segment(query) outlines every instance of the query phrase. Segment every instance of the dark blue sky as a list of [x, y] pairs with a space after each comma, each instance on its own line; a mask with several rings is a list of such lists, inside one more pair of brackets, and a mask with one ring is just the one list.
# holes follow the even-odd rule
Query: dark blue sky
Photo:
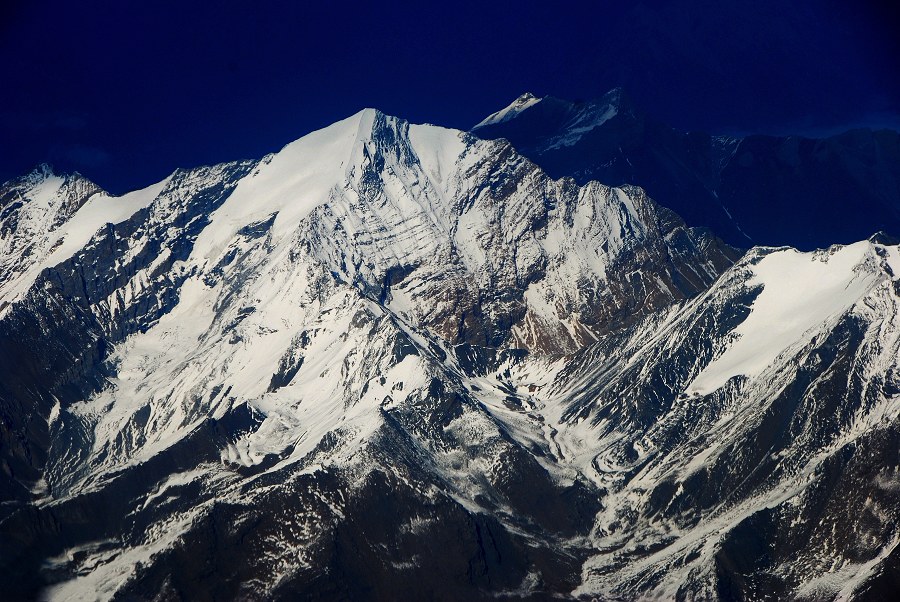
[[861, 125], [900, 127], [900, 85], [895, 15], [874, 3], [817, 0], [734, 2], [703, 0], [676, 2], [438, 2], [71, 2], [3, 0], [0, 7], [0, 180], [6, 180], [46, 160], [61, 170], [77, 170], [115, 193], [161, 180], [176, 167], [261, 156], [302, 135], [369, 106], [415, 121], [467, 128], [525, 91], [574, 99], [593, 97], [621, 84], [645, 111], [677, 127], [725, 132], [825, 132]]

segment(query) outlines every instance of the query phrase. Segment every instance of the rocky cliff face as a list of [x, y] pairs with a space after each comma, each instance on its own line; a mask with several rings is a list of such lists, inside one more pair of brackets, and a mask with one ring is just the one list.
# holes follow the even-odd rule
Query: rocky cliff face
[[709, 227], [727, 241], [738, 246], [763, 245], [789, 245], [807, 250], [864, 239], [879, 230], [900, 233], [900, 135], [895, 131], [862, 129], [819, 139], [796, 136], [783, 137], [756, 135], [733, 137], [678, 131], [642, 112], [619, 88], [594, 101], [572, 102], [551, 97], [537, 98], [529, 93], [475, 126], [472, 131], [481, 138], [507, 138], [521, 153], [536, 162], [553, 177], [571, 176], [580, 184], [594, 179], [612, 185], [634, 184], [642, 187], [693, 225]]
[[[463, 132], [413, 125], [369, 109], [254, 161], [177, 172], [157, 185], [117, 198], [85, 185], [73, 197], [62, 178], [41, 172], [3, 187], [5, 241], [40, 241], [33, 253], [23, 243], [7, 244], [0, 321], [2, 440], [0, 568], [16, 597], [129, 599], [418, 598], [676, 595], [683, 597], [821, 596], [885, 592], [894, 573], [895, 456], [888, 444], [895, 430], [897, 247], [871, 241], [808, 255], [785, 249], [756, 249], [743, 258], [705, 230], [691, 229], [639, 189], [553, 179], [502, 141], [483, 141]], [[55, 223], [38, 238], [16, 224]], [[847, 505], [859, 505], [858, 520], [842, 520]]]

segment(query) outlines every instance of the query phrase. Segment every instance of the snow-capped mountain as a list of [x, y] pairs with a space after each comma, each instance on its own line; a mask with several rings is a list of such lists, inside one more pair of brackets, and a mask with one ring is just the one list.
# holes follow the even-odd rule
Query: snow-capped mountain
[[731, 244], [745, 247], [753, 244], [790, 245], [809, 250], [838, 242], [848, 243], [865, 238], [877, 230], [900, 232], [900, 134], [894, 131], [861, 129], [819, 139], [796, 136], [718, 136], [676, 130], [643, 113], [622, 89], [615, 89], [595, 101], [577, 102], [526, 94], [471, 129], [481, 138], [505, 138], [553, 177], [571, 176], [580, 183], [596, 180], [612, 185], [634, 184], [642, 187], [694, 226], [707, 226]]
[[37, 171], [0, 189], [3, 248], [0, 323], [0, 535], [0, 568], [12, 596], [73, 599], [472, 598], [573, 596], [718, 598], [859, 596], [888, 591], [896, 570], [897, 446], [898, 249], [883, 238], [806, 254], [786, 248], [739, 252], [657, 204], [641, 189], [552, 179], [509, 145], [365, 110], [264, 158], [176, 172], [161, 183], [113, 198], [82, 178]]
[[542, 396], [560, 412], [554, 422], [562, 454], [608, 493], [591, 534], [594, 550], [583, 566], [581, 593], [630, 598], [649, 592], [667, 599], [877, 599], [895, 588], [898, 454], [898, 308], [900, 248], [867, 242], [804, 254], [789, 248], [752, 250], [702, 295], [584, 350], [561, 370]]
[[522, 137], [529, 136], [533, 139], [528, 141], [528, 148], [539, 156], [576, 145], [586, 136], [622, 112], [627, 115], [634, 112], [622, 89], [614, 89], [599, 99], [587, 102], [575, 103], [552, 97], [539, 98], [531, 93], [523, 94], [505, 108], [491, 115], [473, 127], [472, 131], [493, 132], [489, 127], [507, 124], [506, 128]]

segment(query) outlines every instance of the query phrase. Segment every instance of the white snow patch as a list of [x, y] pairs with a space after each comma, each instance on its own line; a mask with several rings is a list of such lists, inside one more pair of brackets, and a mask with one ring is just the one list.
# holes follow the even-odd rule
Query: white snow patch
[[435, 182], [443, 182], [446, 177], [455, 171], [457, 162], [468, 146], [463, 139], [463, 134], [459, 131], [431, 125], [412, 125], [409, 129], [408, 136], [422, 167]]
[[120, 197], [116, 197], [103, 193], [92, 196], [59, 231], [58, 239], [63, 241], [45, 261], [46, 266], [56, 265], [68, 259], [87, 244], [96, 232], [106, 224], [117, 224], [127, 220], [138, 211], [148, 206], [164, 190], [171, 177], [146, 188], [128, 193]]
[[[54, 230], [48, 232], [49, 223], [35, 223], [30, 225], [41, 228], [33, 233], [35, 244], [32, 251], [34, 258], [28, 267], [0, 284], [0, 301], [10, 304], [20, 298], [31, 288], [41, 271], [64, 262], [87, 244], [100, 228], [109, 223], [117, 224], [127, 220], [138, 211], [151, 203], [169, 182], [168, 178], [156, 184], [118, 197], [101, 192], [90, 197], [68, 221]], [[55, 201], [64, 179], [54, 175], [38, 186], [30, 195], [31, 200], [22, 221], [47, 221], [55, 216], [50, 207]]]
[[879, 274], [860, 265], [873, 254], [871, 243], [865, 241], [824, 252], [801, 253], [793, 249], [772, 252], [751, 268], [754, 276], [747, 284], [760, 285], [764, 288], [754, 301], [749, 315], [733, 332], [736, 336], [733, 342], [696, 377], [686, 390], [687, 394], [707, 394], [721, 387], [734, 376], [743, 375], [752, 378], [758, 375], [789, 347], [810, 339], [809, 332], [817, 326], [846, 312], [877, 280]]
[[343, 184], [354, 165], [354, 148], [362, 144], [370, 136], [376, 113], [373, 109], [366, 109], [350, 117], [307, 135], [287, 145], [249, 176], [241, 180], [231, 195], [211, 216], [209, 226], [198, 236], [191, 257], [201, 265], [203, 260], [217, 257], [239, 229], [248, 224], [278, 213], [273, 229], [278, 238], [290, 232], [316, 207], [329, 201], [338, 186]]
[[511, 120], [519, 114], [543, 100], [530, 93], [525, 93], [520, 96], [508, 106], [490, 115], [473, 127], [472, 130], [487, 126], [502, 123]]

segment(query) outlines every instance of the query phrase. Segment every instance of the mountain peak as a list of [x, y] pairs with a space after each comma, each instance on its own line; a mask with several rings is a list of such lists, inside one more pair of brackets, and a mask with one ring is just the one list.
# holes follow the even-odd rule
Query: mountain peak
[[486, 126], [502, 123], [510, 120], [514, 118], [520, 113], [540, 102], [542, 99], [529, 92], [525, 92], [515, 99], [512, 103], [500, 110], [490, 115], [472, 128], [474, 130]]
[[632, 108], [633, 104], [630, 96], [624, 87], [619, 86], [610, 90], [601, 97], [601, 101], [614, 106], [621, 110], [627, 108]]
[[[639, 187], [553, 179], [510, 145], [365, 109], [263, 158], [180, 171], [148, 188], [118, 197], [80, 187], [80, 175], [48, 177], [27, 191], [0, 189], [0, 399], [5, 411], [0, 452], [0, 565], [38, 584], [53, 582], [48, 596], [64, 599], [219, 595], [224, 598], [350, 597], [419, 598], [438, 592], [451, 599], [489, 596], [662, 598], [766, 595], [827, 597], [837, 564], [842, 582], [859, 583], [894, 560], [898, 515], [896, 453], [900, 432], [900, 283], [900, 250], [865, 242], [804, 254], [788, 248], [757, 248], [732, 268], [738, 253], [657, 204]], [[493, 119], [511, 119], [485, 131], [523, 131], [571, 156], [598, 156], [603, 137], [627, 130], [618, 88], [599, 99], [576, 103], [525, 93]], [[747, 535], [767, 553], [747, 560]], [[7, 596], [31, 599], [18, 578]], [[196, 579], [211, 564], [216, 574]]]
[[47, 180], [57, 175], [52, 165], [46, 162], [44, 162], [37, 165], [23, 176], [20, 177], [20, 181], [23, 181], [30, 185], [35, 185]]
[[877, 244], [892, 246], [900, 244], [900, 239], [882, 230], [880, 230], [868, 238], [868, 241], [872, 243]]
[[39, 176], [46, 178], [55, 175], [54, 169], [52, 165], [46, 162], [43, 162], [36, 166], [30, 173]]
[[38, 189], [43, 188], [55, 190], [66, 184], [72, 186], [84, 188], [89, 187], [99, 190], [97, 186], [76, 172], [68, 173], [57, 173], [49, 163], [40, 163], [28, 172], [4, 182], [0, 182], [0, 194], [5, 190], [15, 190], [20, 195], [27, 197], [31, 196], [32, 192]]
[[57, 172], [51, 163], [44, 162], [37, 165], [28, 172], [4, 184], [20, 187], [22, 189], [30, 189], [40, 185], [53, 179], [57, 179], [60, 185], [65, 184], [82, 187], [92, 188], [96, 190], [100, 190], [99, 186], [86, 178], [77, 171], [67, 172]]

